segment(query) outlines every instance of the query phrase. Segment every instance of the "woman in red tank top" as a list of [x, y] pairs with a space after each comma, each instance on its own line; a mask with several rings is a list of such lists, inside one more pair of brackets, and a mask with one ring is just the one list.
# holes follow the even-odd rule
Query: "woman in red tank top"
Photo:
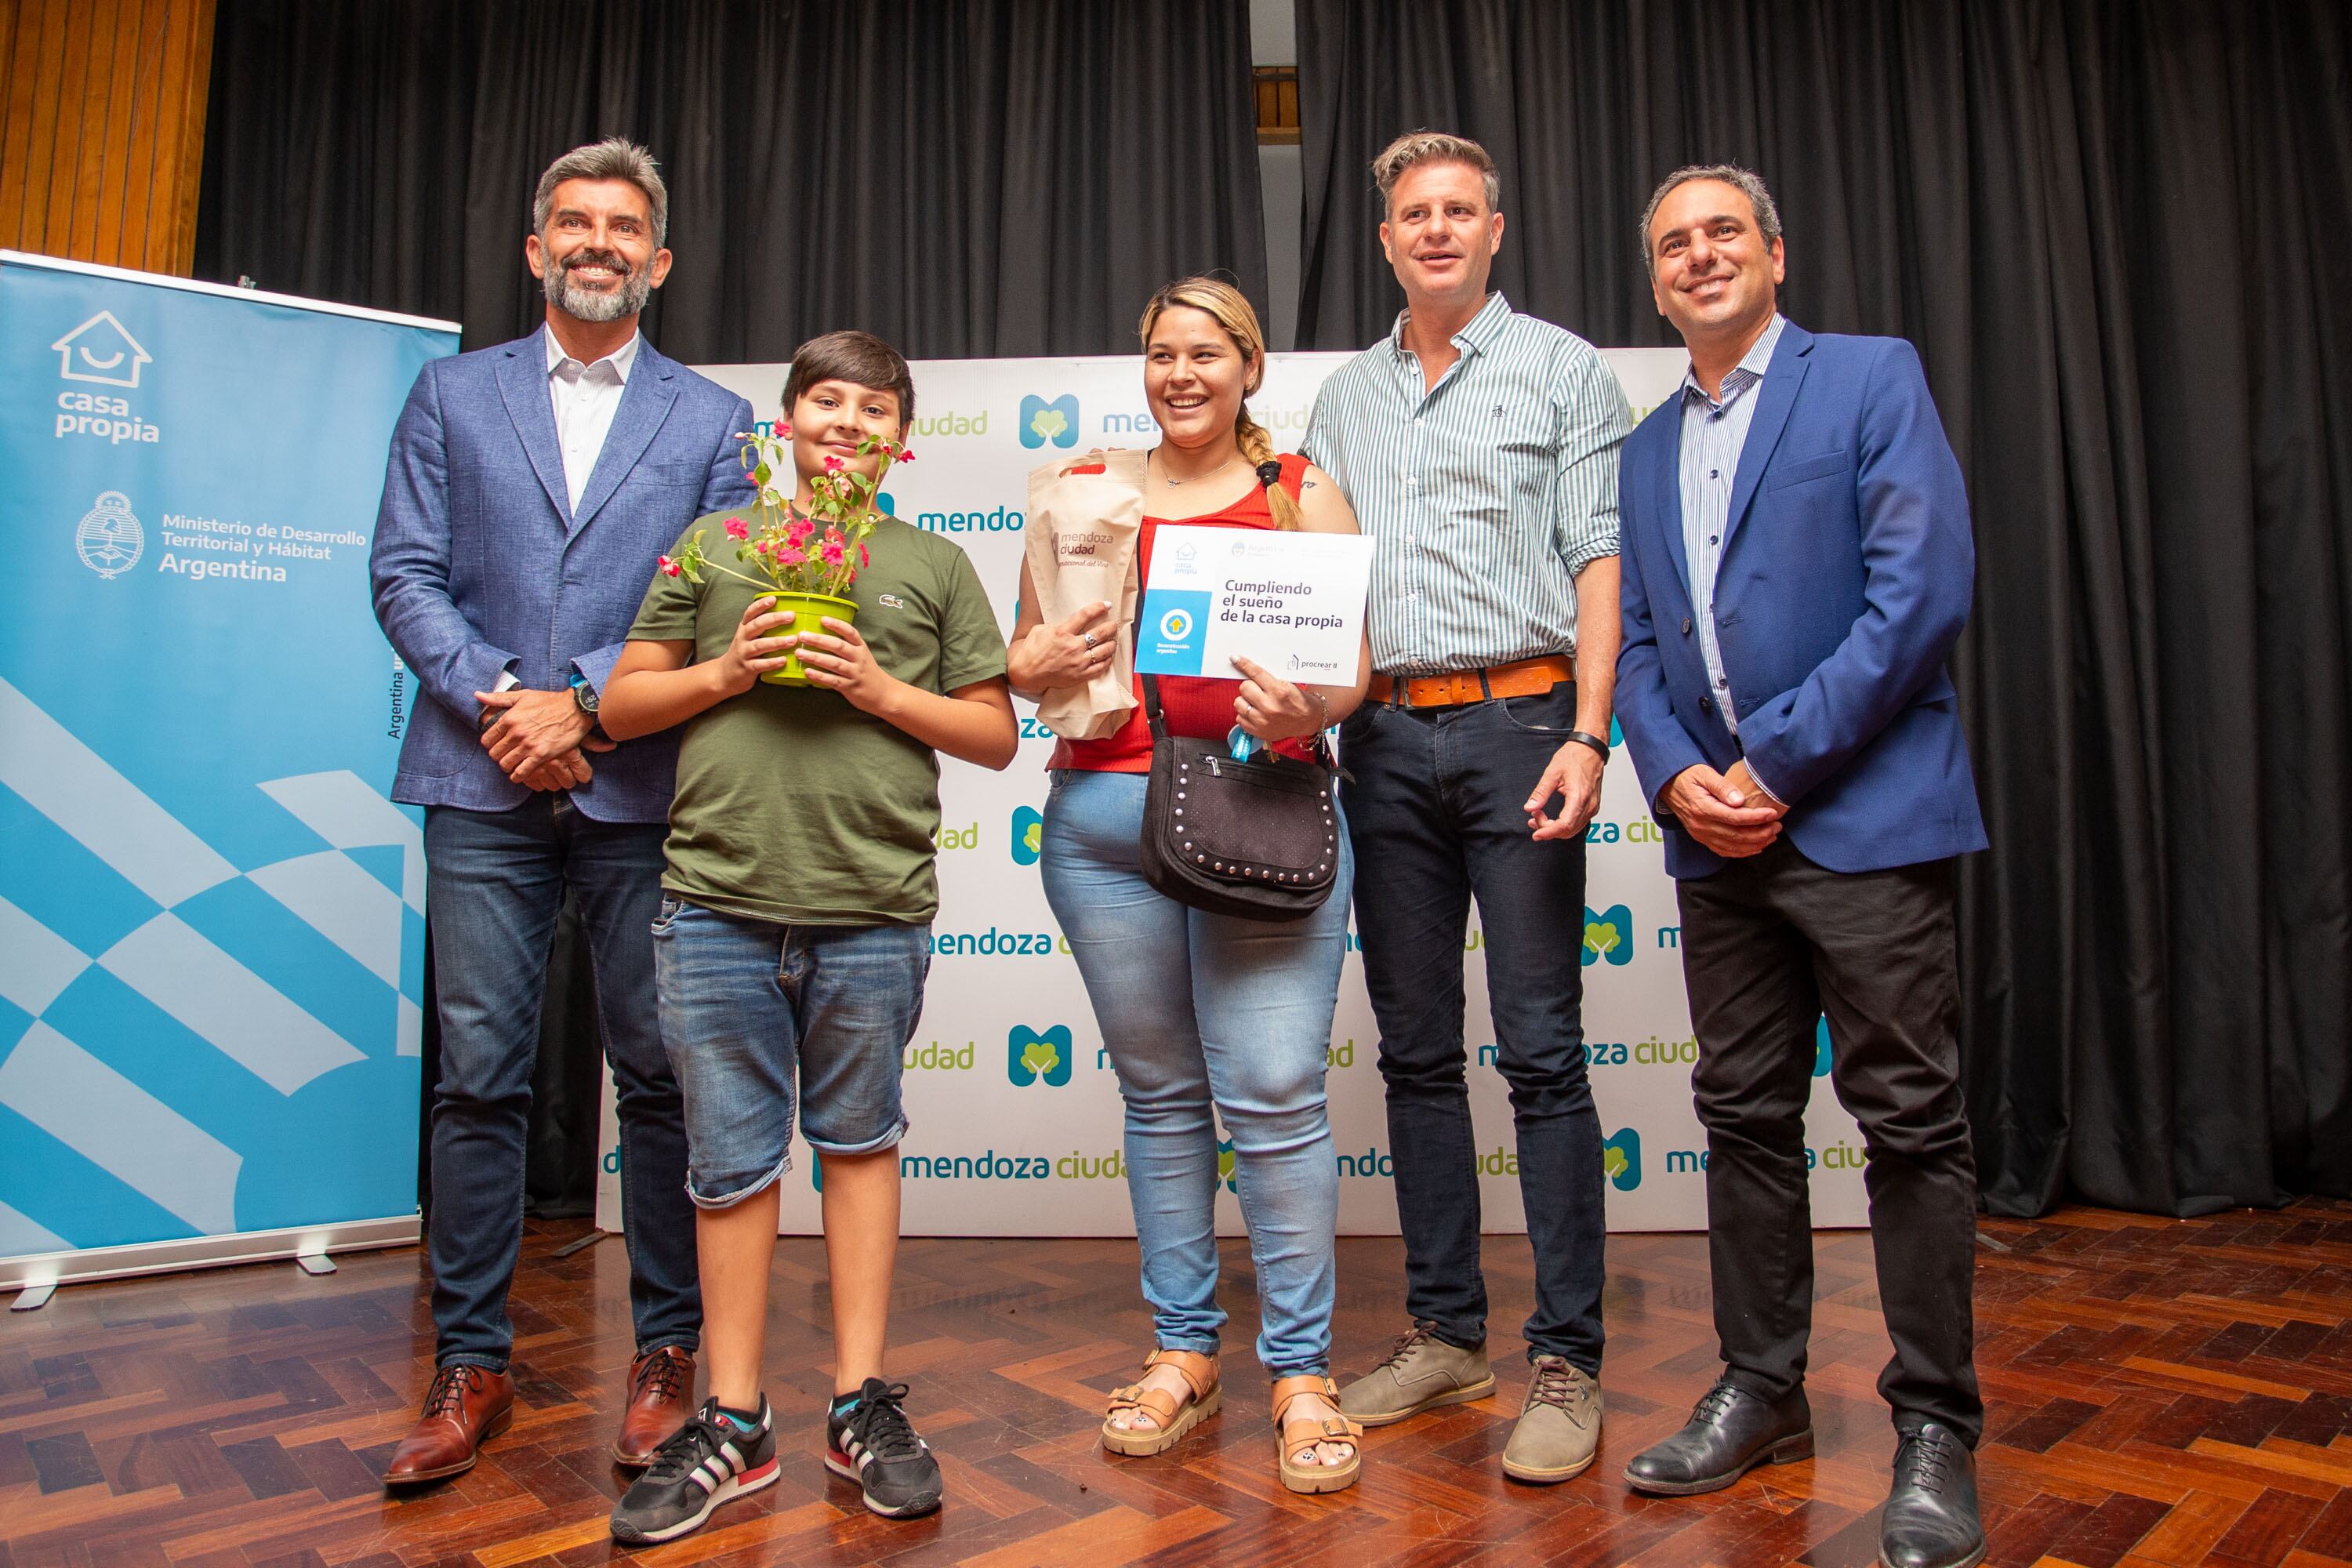
[[[1045, 891], [1080, 970], [1126, 1104], [1125, 1161], [1157, 1343], [1141, 1380], [1113, 1394], [1101, 1440], [1112, 1452], [1150, 1455], [1170, 1447], [1220, 1403], [1214, 1204], [1222, 1150], [1229, 1147], [1262, 1296], [1258, 1358], [1272, 1379], [1281, 1479], [1293, 1491], [1337, 1491], [1357, 1479], [1360, 1455], [1328, 1375], [1338, 1191], [1323, 1079], [1347, 932], [1352, 868], [1343, 830], [1339, 879], [1328, 901], [1306, 920], [1276, 924], [1209, 914], [1165, 898], [1145, 881], [1138, 858], [1152, 741], [1139, 700], [1126, 727], [1106, 739], [1057, 744], [1039, 847]], [[1277, 457], [1244, 405], [1265, 374], [1264, 339], [1247, 300], [1227, 284], [1190, 278], [1156, 293], [1142, 316], [1146, 395], [1163, 437], [1150, 458], [1138, 570], [1148, 586], [1156, 527], [1166, 524], [1356, 532], [1355, 518], [1333, 481], [1297, 456]], [[1292, 756], [1362, 700], [1369, 655], [1350, 686], [1301, 688], [1242, 660], [1234, 679], [1161, 679], [1161, 704], [1173, 732], [1222, 741], [1235, 725]], [[1108, 605], [1045, 625], [1025, 568], [1008, 665], [1014, 690], [1028, 695], [1084, 681], [1108, 665], [1119, 633]]]

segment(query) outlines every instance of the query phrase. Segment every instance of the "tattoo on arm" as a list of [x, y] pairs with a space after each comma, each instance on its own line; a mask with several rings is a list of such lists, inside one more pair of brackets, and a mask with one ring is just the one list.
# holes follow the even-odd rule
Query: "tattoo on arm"
[[1317, 481], [1308, 479], [1301, 481], [1301, 489], [1315, 488]]

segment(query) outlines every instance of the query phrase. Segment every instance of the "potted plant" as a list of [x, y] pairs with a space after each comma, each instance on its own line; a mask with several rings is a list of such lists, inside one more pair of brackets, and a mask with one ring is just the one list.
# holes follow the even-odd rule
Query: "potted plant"
[[[815, 632], [826, 616], [854, 622], [857, 604], [848, 595], [858, 573], [871, 559], [865, 540], [874, 531], [879, 482], [894, 462], [912, 460], [910, 450], [883, 436], [862, 437], [856, 450], [859, 457], [879, 454], [873, 476], [855, 470], [839, 455], [826, 455], [824, 472], [810, 477], [811, 504], [804, 513], [794, 505], [791, 426], [779, 424], [772, 433], [743, 433], [742, 461], [756, 493], [751, 517], [728, 517], [724, 531], [736, 543], [735, 557], [761, 574], [755, 577], [719, 564], [708, 557], [699, 529], [680, 546], [677, 556], [660, 556], [658, 570], [700, 584], [704, 570], [719, 572], [750, 584], [773, 601], [772, 608], [792, 614], [791, 630]], [[782, 668], [761, 675], [763, 682], [801, 687], [810, 684], [795, 651]]]

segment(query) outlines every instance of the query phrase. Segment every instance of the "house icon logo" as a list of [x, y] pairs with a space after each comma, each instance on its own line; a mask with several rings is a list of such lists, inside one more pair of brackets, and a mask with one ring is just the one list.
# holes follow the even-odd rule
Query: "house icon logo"
[[131, 388], [139, 387], [142, 368], [153, 358], [110, 312], [102, 310], [49, 346], [60, 354], [60, 375], [63, 379]]

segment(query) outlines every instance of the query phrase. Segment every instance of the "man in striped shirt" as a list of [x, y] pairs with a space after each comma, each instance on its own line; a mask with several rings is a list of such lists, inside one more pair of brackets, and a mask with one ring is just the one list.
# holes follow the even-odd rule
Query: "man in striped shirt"
[[1509, 1084], [1527, 1224], [1536, 1259], [1537, 1308], [1524, 1327], [1533, 1370], [1526, 1406], [1502, 1458], [1507, 1475], [1533, 1483], [1566, 1480], [1591, 1464], [1600, 1436], [1603, 1215], [1601, 1129], [1588, 1083], [1580, 1017], [1585, 828], [1599, 801], [1618, 644], [1617, 465], [1632, 418], [1617, 382], [1588, 342], [1515, 310], [1486, 285], [1503, 227], [1494, 163], [1475, 142], [1418, 132], [1394, 142], [1371, 165], [1386, 205], [1379, 234], [1408, 303], [1390, 336], [1339, 369], [1320, 390], [1303, 447], [1340, 485], [1376, 546], [1370, 616], [1374, 674], [1369, 699], [1342, 727], [1346, 809], [1358, 867], [1356, 910], [1381, 1048], [1412, 1325], [1384, 1363], [1342, 1394], [1348, 1415], [1378, 1426], [1490, 1392], [1474, 1135], [1465, 1078], [1462, 947], [1473, 893], [1481, 916], [1500, 1070]]

